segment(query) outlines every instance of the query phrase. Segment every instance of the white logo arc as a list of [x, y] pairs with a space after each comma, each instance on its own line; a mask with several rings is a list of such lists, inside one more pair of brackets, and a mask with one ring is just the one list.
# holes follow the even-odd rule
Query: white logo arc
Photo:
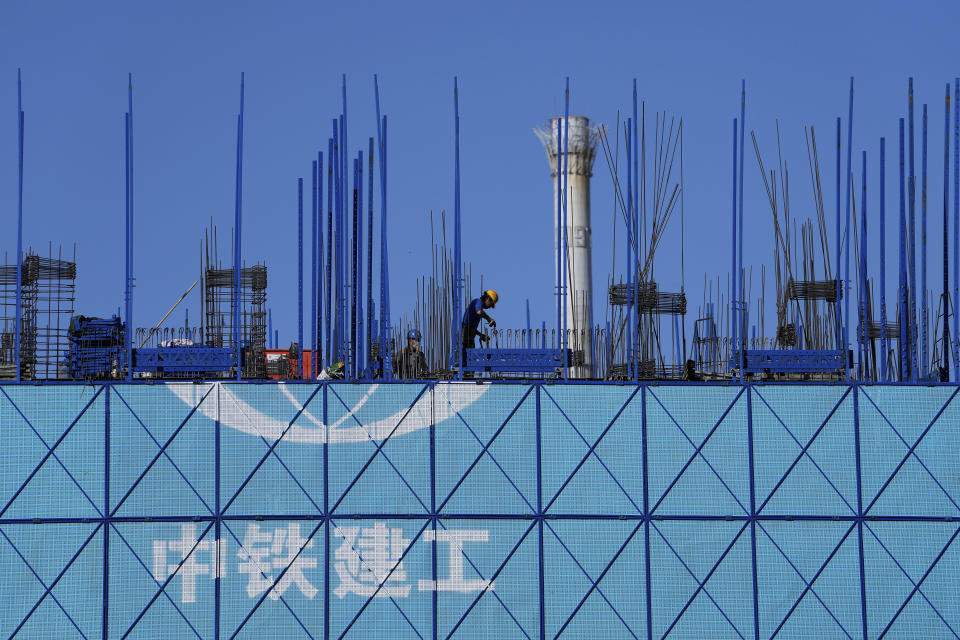
[[[290, 403], [291, 410], [286, 420], [264, 413], [237, 394], [232, 386], [217, 382], [212, 385], [219, 387], [219, 393], [211, 393], [207, 400], [201, 402], [211, 385], [181, 384], [174, 383], [166, 385], [180, 400], [211, 420], [219, 420], [221, 425], [271, 441], [277, 440], [282, 436], [284, 441], [317, 444], [323, 444], [329, 431], [329, 443], [377, 441], [423, 429], [451, 418], [478, 400], [489, 388], [488, 384], [465, 383], [441, 383], [426, 391], [411, 405], [395, 401], [398, 410], [389, 415], [364, 422], [359, 415], [361, 408], [373, 399], [381, 384], [371, 384], [353, 406], [325, 428], [321, 416], [316, 416], [296, 398], [285, 383], [273, 385]], [[318, 394], [311, 403], [311, 407], [323, 407]], [[293, 425], [288, 421], [300, 412]], [[391, 385], [383, 385], [383, 391], [390, 391]], [[334, 407], [333, 403], [328, 399], [328, 407]], [[277, 398], [270, 398], [274, 406]]]

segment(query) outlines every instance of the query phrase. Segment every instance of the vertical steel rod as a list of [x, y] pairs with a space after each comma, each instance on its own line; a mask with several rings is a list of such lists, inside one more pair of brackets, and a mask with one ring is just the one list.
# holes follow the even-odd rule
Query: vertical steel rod
[[869, 306], [868, 299], [868, 288], [867, 269], [868, 265], [867, 250], [867, 152], [862, 151], [862, 187], [860, 249], [860, 275], [858, 289], [860, 335], [858, 336], [860, 365], [860, 381], [866, 380], [869, 375], [869, 358], [867, 349], [869, 326], [868, 310]]
[[[626, 277], [629, 303], [625, 311], [627, 319], [626, 334], [626, 343], [628, 347], [625, 360], [629, 369], [627, 373], [628, 377], [635, 381], [638, 379], [638, 368], [635, 363], [635, 346], [634, 335], [639, 336], [639, 328], [636, 320], [637, 312], [636, 287], [634, 283], [638, 273], [637, 265], [639, 261], [639, 254], [634, 260], [633, 245], [634, 219], [636, 207], [634, 201], [632, 170], [633, 155], [631, 143], [632, 137], [631, 121], [628, 117], [625, 136], [628, 184], [627, 205], [625, 244], [626, 244]], [[637, 97], [634, 92], [634, 102]]]
[[132, 96], [132, 72], [128, 76], [128, 115], [126, 124], [127, 132], [126, 138], [127, 150], [126, 156], [127, 176], [127, 187], [126, 191], [127, 205], [126, 273], [126, 307], [125, 312], [126, 330], [125, 334], [126, 344], [127, 379], [132, 381], [134, 368], [132, 352], [133, 332], [133, 202], [133, 119]]
[[927, 282], [927, 180], [928, 120], [927, 105], [923, 104], [922, 109], [921, 172], [921, 281], [919, 292], [921, 310], [920, 315], [920, 375], [922, 379], [926, 379], [929, 373], [928, 325]]
[[[732, 254], [732, 259], [731, 272], [735, 281], [737, 272], [737, 187], [738, 169], [737, 165], [738, 151], [738, 118], [733, 118], [733, 166], [732, 213], [732, 234], [731, 238]], [[731, 300], [730, 304], [731, 330], [731, 348], [729, 361], [732, 367], [734, 364], [733, 355], [737, 345], [736, 333], [735, 308]]]
[[240, 337], [241, 278], [242, 250], [242, 157], [244, 102], [244, 74], [241, 72], [240, 101], [240, 112], [238, 118], [237, 156], [236, 177], [235, 208], [235, 223], [233, 261], [234, 280], [233, 303], [233, 338], [235, 351], [236, 373], [236, 380], [242, 380], [242, 367]]
[[333, 268], [333, 254], [334, 240], [333, 223], [334, 171], [336, 164], [336, 157], [334, 151], [334, 140], [331, 136], [328, 140], [327, 187], [327, 245], [325, 273], [326, 277], [325, 296], [325, 333], [324, 337], [325, 351], [325, 364], [328, 366], [337, 361], [333, 346], [333, 323], [334, 311], [332, 294], [334, 289]]
[[18, 101], [18, 199], [17, 232], [16, 284], [14, 340], [14, 350], [16, 370], [15, 377], [16, 382], [21, 382], [21, 335], [22, 313], [22, 239], [23, 217], [23, 189], [25, 118], [22, 108], [22, 78], [21, 71], [18, 67], [17, 97]]
[[317, 344], [317, 337], [318, 287], [317, 276], [318, 272], [317, 265], [318, 203], [318, 162], [312, 161], [312, 195], [311, 218], [312, 223], [311, 230], [311, 269], [310, 273], [311, 287], [311, 305], [310, 316], [311, 336], [310, 340], [311, 348], [311, 361], [310, 370], [304, 374], [311, 380], [316, 378]]
[[[633, 295], [634, 305], [638, 305], [639, 293], [639, 265], [641, 260], [639, 251], [640, 243], [638, 236], [639, 206], [640, 189], [639, 185], [640, 171], [638, 154], [639, 148], [638, 123], [638, 101], [637, 82], [634, 77], [633, 88], [632, 121], [632, 129], [628, 128], [631, 132], [633, 180], [632, 189], [632, 207], [629, 215], [628, 246], [634, 259], [630, 262], [631, 280], [632, 285], [630, 289]], [[631, 337], [636, 333], [639, 339], [639, 307], [631, 307], [630, 313], [631, 321]], [[639, 343], [634, 349], [634, 357], [628, 360], [633, 363], [633, 381], [639, 381]], [[631, 153], [631, 147], [628, 143], [627, 150], [628, 160]], [[634, 344], [631, 338], [630, 344]]]
[[843, 294], [841, 271], [842, 244], [841, 223], [841, 118], [837, 116], [836, 123], [836, 245], [836, 290], [835, 303], [836, 349], [840, 351], [845, 362], [847, 358], [846, 352], [843, 348], [843, 324], [841, 310], [841, 301]]
[[[374, 331], [373, 267], [374, 229], [373, 207], [374, 199], [374, 139], [370, 136], [368, 143], [368, 213], [367, 239], [368, 243], [367, 262], [367, 339], [364, 345], [365, 358], [369, 358], [371, 353], [370, 346], [372, 342]], [[372, 376], [374, 372], [373, 367], [375, 363], [370, 359], [368, 359], [365, 377]]]
[[953, 202], [954, 212], [954, 287], [953, 304], [954, 382], [960, 382], [960, 78], [955, 78], [954, 85], [954, 198]]
[[[850, 227], [851, 215], [852, 149], [852, 130], [854, 87], [853, 79], [851, 76], [848, 115], [847, 140], [847, 156], [845, 178], [846, 186], [844, 258], [845, 269], [844, 274], [845, 287], [850, 287], [850, 251], [851, 231]], [[850, 346], [848, 330], [850, 324], [849, 313], [850, 309], [849, 300], [849, 295], [844, 295], [844, 304], [843, 357], [846, 361]], [[846, 380], [849, 381], [850, 377], [849, 367], [845, 366]]]
[[916, 247], [915, 188], [914, 141], [914, 113], [913, 78], [909, 78], [908, 102], [909, 132], [909, 161], [908, 200], [909, 218], [908, 222], [909, 244], [909, 316], [908, 323], [910, 327], [909, 337], [911, 382], [916, 382], [918, 378], [917, 324]]
[[950, 82], [946, 86], [945, 98], [944, 161], [943, 184], [943, 240], [942, 256], [943, 278], [943, 286], [941, 298], [941, 307], [943, 311], [943, 324], [941, 337], [942, 353], [939, 375], [939, 380], [945, 382], [949, 381], [949, 369], [950, 335], [949, 321], [951, 310], [949, 292], [949, 161], [950, 94]]
[[908, 315], [909, 301], [907, 270], [907, 236], [906, 213], [905, 162], [904, 137], [904, 118], [899, 118], [899, 197], [900, 212], [899, 229], [899, 292], [898, 296], [899, 336], [898, 343], [900, 378], [901, 383], [910, 378], [910, 323]]
[[311, 360], [311, 371], [312, 379], [316, 379], [324, 361], [321, 355], [323, 348], [321, 341], [323, 312], [328, 308], [323, 304], [324, 279], [323, 274], [323, 249], [324, 245], [323, 224], [323, 179], [324, 157], [323, 153], [319, 151], [316, 172], [318, 189], [315, 226], [316, 230], [315, 240], [317, 257], [314, 266], [315, 278], [317, 282], [317, 307], [314, 314], [315, 319], [314, 342], [315, 347]]
[[297, 323], [298, 331], [297, 335], [298, 355], [298, 367], [297, 378], [302, 378], [304, 370], [303, 363], [304, 346], [303, 339], [303, 309], [304, 305], [303, 294], [303, 179], [298, 177], [298, 281], [298, 291], [297, 295], [298, 307]]
[[738, 270], [735, 282], [734, 294], [737, 296], [735, 309], [739, 311], [739, 320], [740, 324], [737, 329], [737, 335], [741, 341], [737, 344], [739, 355], [739, 369], [740, 381], [744, 382], [744, 358], [743, 347], [746, 341], [745, 336], [744, 290], [743, 257], [744, 248], [743, 243], [743, 220], [744, 214], [743, 205], [744, 158], [745, 110], [745, 80], [742, 80], [741, 93], [739, 167], [738, 201], [739, 233]]
[[460, 198], [460, 139], [459, 116], [458, 85], [457, 77], [454, 77], [454, 117], [455, 139], [454, 214], [454, 260], [453, 307], [452, 318], [455, 338], [453, 347], [457, 355], [457, 378], [462, 380], [464, 363], [463, 361], [464, 351], [462, 347], [463, 341], [461, 334], [462, 330], [459, 313], [461, 306], [461, 266], [462, 262], [461, 251], [461, 221]]
[[878, 263], [880, 268], [880, 303], [881, 325], [881, 346], [882, 356], [880, 365], [881, 381], [888, 382], [887, 371], [887, 363], [889, 348], [887, 330], [886, 295], [885, 260], [886, 256], [885, 245], [885, 138], [880, 137], [880, 194], [879, 198], [880, 214], [880, 254]]
[[380, 180], [381, 204], [380, 221], [380, 265], [381, 283], [380, 287], [382, 300], [380, 305], [381, 309], [380, 314], [383, 319], [383, 332], [380, 340], [383, 348], [380, 352], [383, 356], [383, 368], [387, 380], [393, 379], [393, 369], [390, 365], [390, 355], [388, 351], [390, 344], [390, 333], [392, 329], [390, 322], [390, 257], [387, 242], [387, 163], [389, 159], [387, 144], [387, 116], [384, 115], [381, 127], [383, 131], [383, 141], [381, 145]]
[[567, 172], [568, 168], [569, 118], [569, 78], [567, 76], [565, 90], [564, 134], [563, 147], [563, 199], [562, 203], [563, 219], [563, 273], [563, 321], [561, 347], [564, 355], [564, 380], [568, 379], [570, 366], [568, 348], [568, 329], [567, 314], [569, 290], [568, 283], [572, 283], [572, 273], [569, 273], [569, 251], [567, 193], [569, 188]]

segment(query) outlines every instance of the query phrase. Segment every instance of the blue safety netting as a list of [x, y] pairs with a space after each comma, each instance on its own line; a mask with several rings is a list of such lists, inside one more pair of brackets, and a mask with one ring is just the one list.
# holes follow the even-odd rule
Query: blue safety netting
[[957, 386], [496, 384], [327, 384], [185, 383], [74, 385], [0, 385], [0, 548], [1, 635], [8, 637], [251, 638], [960, 638], [960, 457], [960, 403]]

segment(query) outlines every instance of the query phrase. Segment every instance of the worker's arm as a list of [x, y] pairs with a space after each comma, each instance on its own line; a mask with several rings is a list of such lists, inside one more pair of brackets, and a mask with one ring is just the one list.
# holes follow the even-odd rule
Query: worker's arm
[[495, 328], [496, 324], [495, 320], [488, 315], [487, 314], [484, 309], [481, 309], [478, 315], [486, 320], [489, 326]]

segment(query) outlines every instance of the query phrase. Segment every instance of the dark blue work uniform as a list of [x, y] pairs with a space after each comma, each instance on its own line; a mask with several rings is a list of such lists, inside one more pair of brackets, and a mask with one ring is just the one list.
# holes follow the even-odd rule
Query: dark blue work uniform
[[483, 309], [483, 305], [482, 298], [475, 298], [469, 304], [466, 309], [462, 319], [462, 343], [463, 359], [466, 360], [466, 349], [471, 348], [475, 348], [475, 339], [478, 332], [478, 328], [481, 318], [480, 313]]

